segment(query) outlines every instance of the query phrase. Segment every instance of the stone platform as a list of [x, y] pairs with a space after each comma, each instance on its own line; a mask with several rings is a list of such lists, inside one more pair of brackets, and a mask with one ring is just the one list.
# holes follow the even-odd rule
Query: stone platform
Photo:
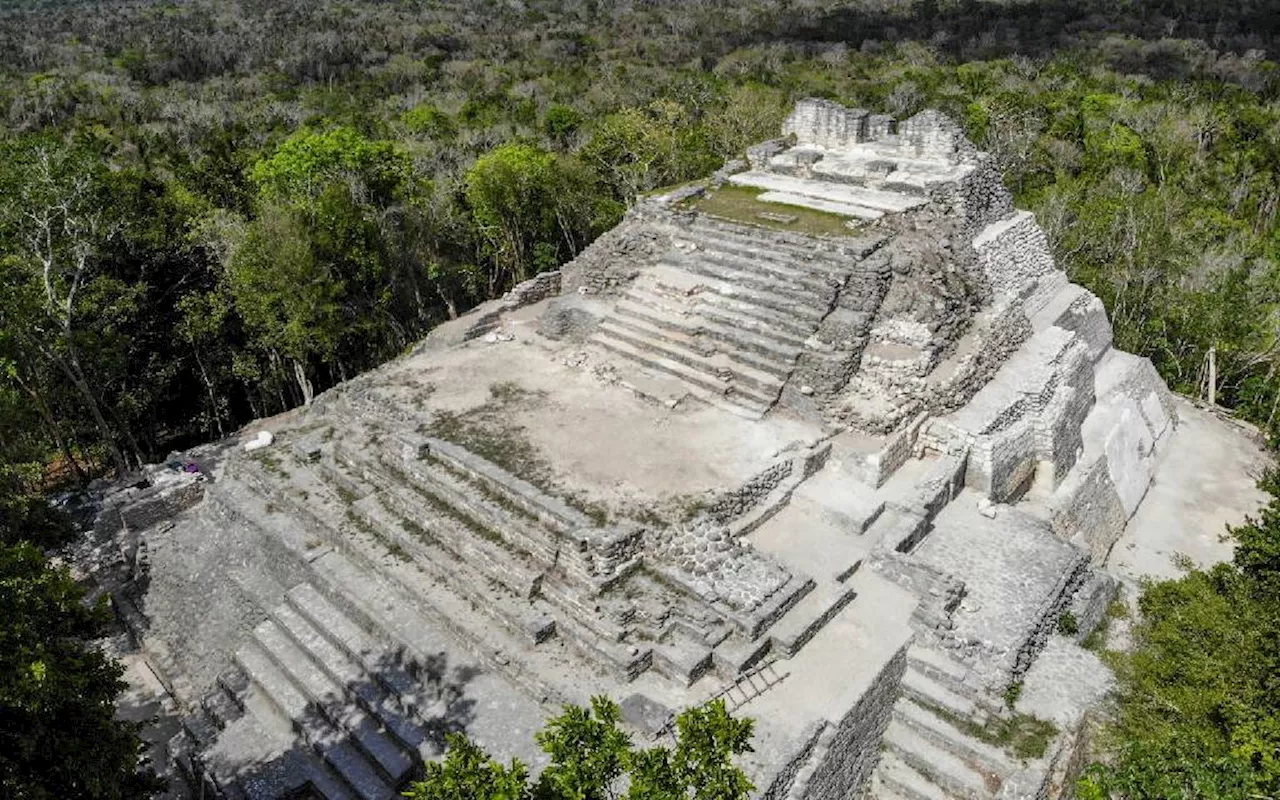
[[[1115, 585], [1100, 567], [1142, 502], [1177, 431], [1177, 408], [1148, 361], [1114, 350], [1102, 304], [1060, 272], [1032, 215], [1016, 211], [991, 162], [939, 114], [893, 121], [818, 101], [804, 101], [784, 128], [788, 138], [751, 149], [749, 169], [643, 202], [574, 261], [437, 330], [410, 354], [319, 396], [312, 407], [258, 424], [276, 434], [273, 446], [252, 453], [230, 448], [197, 506], [141, 533], [151, 569], [117, 594], [117, 605], [183, 716], [183, 732], [169, 744], [185, 781], [214, 796], [393, 798], [441, 749], [445, 733], [461, 730], [499, 757], [543, 764], [532, 734], [562, 704], [605, 693], [622, 702], [632, 735], [650, 742], [679, 711], [717, 695], [757, 722], [755, 748], [744, 764], [765, 799], [1044, 797], [1069, 761], [1080, 709], [1039, 688], [1060, 732], [1043, 756], [1021, 759], [973, 732], [1016, 713], [1004, 702], [1010, 688], [1083, 662], [1077, 644], [1054, 639], [1063, 612], [1096, 622]], [[1037, 658], [1052, 642], [1053, 663], [1037, 670]]]

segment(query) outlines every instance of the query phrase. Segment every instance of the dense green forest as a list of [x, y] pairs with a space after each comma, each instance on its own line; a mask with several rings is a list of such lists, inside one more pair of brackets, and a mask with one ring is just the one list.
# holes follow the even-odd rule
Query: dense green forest
[[772, 0], [749, 3], [652, 3], [222, 2], [17, 2], [0, 13], [0, 272], [0, 444], [4, 462], [38, 474], [52, 456], [66, 477], [124, 469], [185, 443], [226, 434], [250, 418], [276, 413], [403, 350], [436, 323], [572, 257], [617, 220], [638, 192], [705, 175], [750, 142], [769, 137], [795, 98], [815, 94], [904, 116], [933, 105], [960, 117], [980, 145], [996, 154], [1021, 204], [1038, 211], [1066, 268], [1107, 301], [1121, 346], [1151, 356], [1173, 386], [1188, 393], [1203, 388], [1205, 355], [1218, 349], [1220, 401], [1262, 425], [1274, 423], [1280, 391], [1273, 312], [1279, 155], [1276, 65], [1263, 57], [1280, 24], [1267, 3], [1208, 9], [1193, 3], [812, 3]]
[[[1177, 0], [853, 0], [588, 0], [450, 3], [427, 0], [7, 0], [0, 9], [0, 591], [3, 608], [40, 623], [14, 631], [0, 686], [0, 730], [23, 734], [0, 751], [0, 774], [58, 796], [128, 797], [146, 790], [130, 773], [134, 745], [108, 721], [117, 672], [81, 647], [101, 625], [100, 612], [84, 612], [71, 581], [19, 540], [54, 545], [66, 532], [36, 496], [50, 488], [126, 471], [173, 448], [231, 433], [250, 418], [277, 413], [401, 352], [439, 322], [569, 259], [618, 220], [638, 193], [706, 175], [749, 143], [771, 137], [794, 100], [812, 94], [901, 116], [934, 106], [954, 115], [998, 161], [1021, 206], [1037, 211], [1064, 268], [1105, 300], [1121, 347], [1150, 357], [1175, 390], [1204, 393], [1208, 352], [1218, 354], [1217, 400], [1272, 433], [1280, 429], [1280, 319], [1280, 71], [1268, 57], [1280, 42], [1280, 3]], [[1245, 797], [1277, 792], [1276, 543], [1280, 528], [1274, 509], [1241, 535], [1253, 537], [1235, 564], [1147, 591], [1137, 654], [1118, 665], [1124, 687], [1110, 770], [1098, 769], [1084, 790], [1130, 797]], [[79, 774], [30, 775], [31, 755], [64, 746], [71, 765], [80, 744], [38, 724], [66, 692], [20, 665], [66, 663], [68, 678], [84, 682], [77, 713], [109, 743]]]

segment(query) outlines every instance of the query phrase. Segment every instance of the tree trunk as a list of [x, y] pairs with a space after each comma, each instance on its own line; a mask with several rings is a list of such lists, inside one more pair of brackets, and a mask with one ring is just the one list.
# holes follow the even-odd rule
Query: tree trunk
[[310, 406], [314, 396], [314, 390], [310, 381], [307, 376], [304, 368], [300, 361], [293, 359], [294, 374], [303, 397], [303, 402], [305, 406]]
[[96, 397], [74, 358], [66, 359], [48, 350], [48, 354], [70, 380], [88, 407], [103, 443], [107, 448], [117, 473], [117, 479], [122, 477], [129, 472], [128, 463], [100, 407]]
[[76, 475], [82, 486], [88, 483], [88, 476], [73, 454], [68, 442], [62, 435], [55, 417], [36, 387], [28, 383], [18, 376], [17, 380], [22, 389], [29, 395], [43, 421], [50, 436]]
[[226, 437], [222, 423], [221, 416], [218, 408], [216, 394], [214, 390], [214, 385], [209, 377], [199, 353], [199, 349], [193, 346], [193, 351], [200, 373], [202, 381], [205, 385], [210, 405], [210, 410], [213, 416], [219, 439]]

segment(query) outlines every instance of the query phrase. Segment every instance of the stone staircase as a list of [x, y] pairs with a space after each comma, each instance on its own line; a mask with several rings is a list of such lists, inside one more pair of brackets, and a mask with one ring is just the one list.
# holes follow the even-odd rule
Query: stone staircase
[[966, 724], [982, 725], [1001, 711], [999, 703], [967, 683], [969, 668], [942, 653], [915, 645], [908, 652], [908, 665], [902, 680], [902, 692], [892, 711], [892, 717], [883, 739], [884, 750], [872, 780], [870, 796], [882, 800], [985, 800], [1018, 796], [1007, 792], [1016, 786], [1015, 778], [1024, 766], [1010, 754], [971, 735], [960, 727]]
[[[183, 724], [183, 731], [171, 746], [188, 778], [221, 796], [265, 798], [307, 788], [330, 800], [388, 800], [418, 773], [421, 762], [441, 752], [440, 720], [447, 718], [449, 698], [440, 689], [440, 676], [429, 675], [418, 655], [389, 643], [387, 635], [366, 617], [358, 622], [312, 584], [295, 586], [235, 654], [235, 663]], [[228, 751], [248, 751], [253, 759], [248, 766], [226, 757]], [[255, 770], [253, 760], [266, 766]]]
[[[404, 558], [487, 616], [526, 648], [536, 648], [548, 640], [561, 639], [622, 680], [631, 680], [650, 669], [680, 684], [691, 685], [710, 672], [730, 681], [768, 653], [793, 655], [829, 620], [854, 598], [847, 582], [859, 565], [845, 564], [837, 579], [815, 582], [802, 575], [791, 575], [758, 607], [746, 612], [732, 610], [722, 599], [705, 600], [694, 575], [686, 575], [660, 559], [646, 559], [644, 568], [621, 577], [627, 588], [593, 591], [586, 577], [566, 571], [565, 548], [578, 549], [563, 535], [593, 527], [597, 523], [528, 485], [517, 495], [511, 487], [520, 481], [471, 454], [450, 456], [447, 468], [442, 442], [431, 446], [431, 459], [391, 463], [339, 441], [314, 468], [342, 486], [351, 503], [348, 510]], [[640, 612], [645, 606], [668, 609], [659, 620]], [[732, 525], [743, 535], [754, 516], [750, 514]], [[762, 501], [760, 516], [776, 510]], [[775, 492], [789, 495], [788, 484]], [[353, 419], [350, 435], [360, 429]]]
[[854, 258], [774, 238], [763, 229], [700, 221], [687, 228], [672, 226], [673, 249], [632, 284], [594, 337], [598, 345], [636, 365], [680, 381], [695, 397], [750, 418], [759, 418], [773, 406], [805, 345], [850, 277]]

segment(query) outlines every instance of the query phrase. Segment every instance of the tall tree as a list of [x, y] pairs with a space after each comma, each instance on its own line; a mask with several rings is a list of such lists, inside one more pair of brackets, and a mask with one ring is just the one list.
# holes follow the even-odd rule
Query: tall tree
[[110, 214], [108, 198], [104, 196], [101, 155], [90, 153], [85, 146], [63, 143], [48, 136], [11, 143], [2, 155], [11, 165], [0, 198], [0, 234], [10, 286], [5, 293], [4, 322], [21, 332], [26, 347], [56, 367], [77, 391], [118, 474], [124, 474], [131, 463], [119, 441], [128, 435], [109, 424], [102, 399], [84, 366], [79, 339], [82, 295], [94, 279], [101, 248], [116, 235], [120, 227]]
[[139, 769], [140, 745], [136, 726], [115, 719], [115, 699], [124, 686], [120, 678], [123, 669], [93, 647], [90, 640], [101, 634], [108, 613], [102, 602], [91, 607], [65, 567], [52, 567], [31, 543], [0, 544], [0, 648], [0, 796], [25, 800], [64, 800], [71, 797], [92, 800], [143, 800], [164, 786], [152, 773]]

